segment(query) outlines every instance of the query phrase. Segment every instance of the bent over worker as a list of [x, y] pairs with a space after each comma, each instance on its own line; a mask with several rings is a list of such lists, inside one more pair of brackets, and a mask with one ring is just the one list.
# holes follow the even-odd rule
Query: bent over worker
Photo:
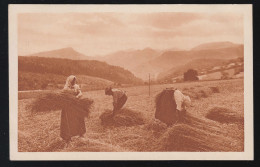
[[125, 91], [118, 89], [113, 89], [110, 87], [111, 88], [106, 88], [105, 90], [105, 94], [108, 95], [112, 95], [113, 97], [113, 115], [115, 115], [117, 111], [121, 109], [126, 102], [127, 100], [127, 96]]
[[191, 100], [189, 96], [185, 96], [180, 90], [176, 89], [174, 92], [174, 99], [176, 103], [177, 107], [176, 105], [176, 110], [178, 115], [178, 119], [179, 121], [183, 121], [184, 117], [185, 113], [186, 115], [186, 110], [189, 106], [190, 108], [191, 102]]

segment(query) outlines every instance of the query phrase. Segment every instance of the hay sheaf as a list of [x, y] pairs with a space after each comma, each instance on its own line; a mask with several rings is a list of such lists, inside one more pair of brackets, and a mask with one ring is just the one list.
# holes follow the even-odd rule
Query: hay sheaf
[[159, 150], [170, 151], [223, 151], [232, 150], [232, 148], [231, 141], [222, 135], [217, 135], [208, 131], [200, 129], [197, 128], [186, 124], [177, 124], [168, 129], [167, 132], [164, 133], [160, 139], [161, 146]]
[[70, 93], [71, 92], [60, 91], [58, 92], [52, 92], [44, 95], [38, 98], [37, 98], [28, 106], [26, 107], [29, 107], [31, 111], [36, 112], [43, 112], [55, 110], [59, 110], [65, 108], [71, 108], [75, 111], [81, 112], [85, 114], [85, 116], [88, 116], [92, 107], [92, 105], [94, 101], [91, 99], [83, 97], [79, 98], [79, 99], [75, 97], [76, 96]]
[[237, 151], [232, 145], [233, 140], [221, 132], [221, 128], [212, 123], [202, 119], [190, 115], [186, 117], [185, 122], [180, 124], [176, 124], [168, 128], [161, 136], [158, 141], [156, 150], [163, 151], [191, 151], [189, 152], [198, 151], [228, 151], [232, 150]]
[[144, 120], [143, 115], [139, 112], [138, 112], [125, 108], [121, 109], [120, 109], [115, 116], [112, 116], [112, 112], [111, 110], [107, 110], [103, 113], [101, 114], [99, 118], [101, 119], [101, 124], [104, 126], [112, 126], [116, 127], [123, 126], [133, 126], [140, 125], [144, 124]]
[[238, 113], [226, 108], [222, 107], [215, 107], [211, 109], [210, 109], [206, 115], [206, 118], [222, 123], [239, 123], [243, 124], [244, 123], [244, 119], [243, 116], [239, 115]]

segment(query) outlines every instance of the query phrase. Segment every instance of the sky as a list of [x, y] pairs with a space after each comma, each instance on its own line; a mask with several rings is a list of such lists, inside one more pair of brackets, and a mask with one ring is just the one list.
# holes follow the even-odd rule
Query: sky
[[134, 49], [143, 49], [148, 47], [153, 49], [162, 50], [174, 48], [183, 49], [189, 49], [203, 43], [223, 41], [227, 41], [243, 44], [243, 15], [239, 13], [181, 13], [173, 12], [169, 13], [163, 12], [158, 13], [23, 13], [18, 15], [18, 55], [27, 55], [43, 51], [46, 51], [68, 47], [72, 47], [77, 51], [87, 56], [94, 56], [107, 54], [121, 50]]

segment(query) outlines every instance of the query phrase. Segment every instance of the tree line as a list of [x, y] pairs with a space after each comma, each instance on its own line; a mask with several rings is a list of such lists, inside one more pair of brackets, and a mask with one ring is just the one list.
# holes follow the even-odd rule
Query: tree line
[[[136, 77], [129, 71], [117, 66], [113, 66], [106, 63], [94, 60], [74, 60], [54, 58], [34, 57], [28, 57], [18, 56], [18, 70], [20, 73], [19, 78], [19, 82], [24, 82], [21, 74], [25, 72], [43, 74], [53, 74], [62, 76], [75, 75], [84, 75], [102, 78], [118, 83], [127, 84], [138, 84], [142, 83], [142, 80]], [[34, 84], [34, 80], [29, 80], [30, 84], [32, 87]], [[47, 80], [44, 84], [48, 83]], [[38, 80], [43, 80], [42, 78]], [[28, 76], [27, 79], [28, 81]]]

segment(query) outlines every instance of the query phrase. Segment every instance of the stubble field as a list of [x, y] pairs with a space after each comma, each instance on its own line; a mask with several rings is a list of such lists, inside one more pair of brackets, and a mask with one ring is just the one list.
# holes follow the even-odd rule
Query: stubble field
[[[18, 103], [18, 151], [23, 152], [65, 152], [69, 151], [78, 152], [129, 152], [136, 151], [140, 152], [169, 151], [244, 151], [244, 79], [237, 79], [235, 80], [207, 81], [203, 82], [178, 83], [169, 85], [151, 85], [151, 95], [149, 97], [148, 86], [144, 86], [121, 88], [127, 92], [128, 99], [121, 113], [112, 120], [106, 118], [104, 113], [108, 113], [112, 108], [112, 96], [105, 96], [104, 90], [84, 92], [84, 96], [88, 96], [94, 100], [94, 105], [90, 115], [85, 121], [87, 132], [83, 137], [73, 137], [71, 143], [67, 145], [59, 138], [60, 128], [60, 110], [34, 113], [28, 110], [28, 105], [33, 102], [34, 98], [24, 99], [20, 99]], [[191, 97], [192, 105], [187, 111], [185, 122], [181, 123], [177, 123], [171, 126], [167, 126], [154, 118], [155, 108], [155, 96], [165, 88], [174, 87], [179, 89]]]

